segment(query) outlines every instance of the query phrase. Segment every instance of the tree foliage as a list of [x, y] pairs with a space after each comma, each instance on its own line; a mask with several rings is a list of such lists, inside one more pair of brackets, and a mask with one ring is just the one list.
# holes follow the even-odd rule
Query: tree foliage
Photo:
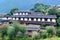
[[37, 12], [41, 12], [46, 13], [48, 8], [49, 8], [50, 5], [40, 4], [41, 3], [36, 3], [34, 7], [35, 8], [30, 9], [33, 11]]
[[8, 14], [6, 15], [13, 15], [13, 12], [20, 9], [16, 8], [12, 8]]
[[56, 15], [57, 13], [56, 7], [53, 7], [48, 10], [49, 15]]
[[53, 7], [48, 10], [48, 14], [51, 15], [57, 15], [57, 17], [60, 17], [60, 9], [58, 9], [58, 8], [54, 6], [55, 7]]
[[60, 27], [60, 16], [57, 20], [57, 23]]

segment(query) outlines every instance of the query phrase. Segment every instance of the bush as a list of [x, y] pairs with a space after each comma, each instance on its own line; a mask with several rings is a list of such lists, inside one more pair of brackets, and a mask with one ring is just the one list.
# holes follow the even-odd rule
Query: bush
[[56, 36], [60, 37], [60, 29], [57, 29], [56, 33], [57, 31]]
[[53, 27], [48, 27], [47, 30], [48, 36], [52, 36], [56, 34], [56, 29], [52, 26]]
[[47, 38], [48, 34], [47, 32], [40, 32], [40, 38], [44, 38], [43, 39]]
[[35, 35], [33, 39], [34, 40], [39, 40], [40, 39], [40, 35]]

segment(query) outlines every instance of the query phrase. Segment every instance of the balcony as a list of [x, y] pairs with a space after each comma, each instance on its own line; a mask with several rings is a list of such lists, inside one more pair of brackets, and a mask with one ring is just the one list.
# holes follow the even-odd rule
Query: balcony
[[51, 22], [45, 21], [23, 21], [19, 20], [20, 22], [28, 24], [38, 24], [36, 25], [45, 24], [52, 25], [56, 25], [56, 22], [49, 21]]

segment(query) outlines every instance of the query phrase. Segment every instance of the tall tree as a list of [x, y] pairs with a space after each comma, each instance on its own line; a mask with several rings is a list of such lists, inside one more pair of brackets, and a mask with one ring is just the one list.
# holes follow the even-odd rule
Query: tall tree
[[57, 20], [57, 23], [59, 27], [60, 25], [60, 16]]
[[13, 12], [20, 9], [17, 8], [14, 8], [10, 10], [10, 14], [7, 15], [13, 15]]
[[49, 15], [56, 15], [57, 14], [57, 10], [56, 9], [58, 8], [54, 7], [51, 7], [48, 11]]
[[51, 15], [57, 15], [57, 17], [60, 17], [60, 9], [58, 9], [58, 8], [54, 6], [55, 7], [53, 7], [48, 10], [48, 14]]
[[9, 27], [5, 24], [4, 23], [1, 29], [0, 28], [2, 40], [6, 40], [4, 38], [7, 34], [7, 27]]
[[36, 3], [34, 7], [35, 8], [30, 9], [33, 11], [37, 12], [41, 12], [46, 13], [48, 8], [49, 8], [50, 5], [40, 4], [41, 3]]

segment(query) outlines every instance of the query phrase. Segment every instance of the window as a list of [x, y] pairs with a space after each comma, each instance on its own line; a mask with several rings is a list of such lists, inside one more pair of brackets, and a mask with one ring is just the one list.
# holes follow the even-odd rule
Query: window
[[32, 35], [29, 35], [29, 37], [32, 37]]
[[32, 30], [28, 30], [28, 32], [32, 32]]

